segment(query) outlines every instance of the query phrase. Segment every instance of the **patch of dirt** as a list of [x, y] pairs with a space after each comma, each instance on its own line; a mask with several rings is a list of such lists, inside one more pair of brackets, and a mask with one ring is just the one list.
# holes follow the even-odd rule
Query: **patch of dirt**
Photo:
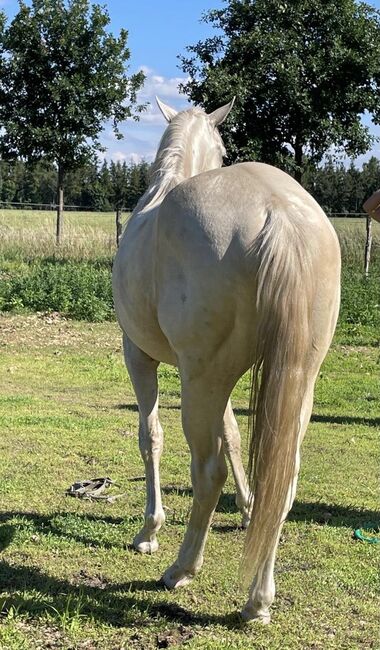
[[34, 650], [55, 650], [67, 648], [62, 631], [52, 626], [43, 626], [36, 628], [35, 626], [31, 625], [24, 621], [17, 621], [16, 626], [27, 638], [32, 637]]
[[121, 333], [117, 324], [112, 322], [94, 323], [77, 322], [67, 319], [57, 312], [50, 313], [39, 313], [27, 315], [0, 314], [0, 346], [13, 347], [27, 346], [31, 348], [42, 348], [51, 347], [56, 348], [54, 352], [57, 356], [61, 353], [61, 349], [71, 347], [85, 349], [101, 348], [119, 352], [121, 348]]
[[195, 634], [193, 630], [184, 626], [179, 626], [181, 627], [175, 629], [162, 632], [157, 635], [157, 648], [167, 648], [181, 645], [187, 641], [194, 637]]
[[82, 569], [76, 573], [72, 576], [71, 583], [75, 585], [84, 585], [92, 588], [101, 589], [105, 589], [109, 583], [107, 579], [102, 576], [98, 574], [94, 575], [90, 574], [86, 571]]

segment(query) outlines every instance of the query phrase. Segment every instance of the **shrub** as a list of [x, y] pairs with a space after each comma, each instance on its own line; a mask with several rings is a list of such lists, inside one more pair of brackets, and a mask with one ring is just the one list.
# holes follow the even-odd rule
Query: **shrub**
[[0, 289], [0, 309], [4, 311], [56, 311], [74, 319], [93, 321], [110, 320], [114, 318], [111, 284], [111, 265], [99, 264], [95, 262], [79, 262], [59, 260], [40, 260], [10, 271], [4, 275]]

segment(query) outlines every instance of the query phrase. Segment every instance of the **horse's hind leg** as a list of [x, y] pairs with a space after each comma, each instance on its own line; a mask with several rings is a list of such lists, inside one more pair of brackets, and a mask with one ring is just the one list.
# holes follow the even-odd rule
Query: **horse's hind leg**
[[223, 435], [224, 445], [224, 449], [232, 468], [236, 489], [236, 504], [242, 515], [242, 524], [245, 529], [248, 525], [250, 520], [250, 507], [251, 505], [249, 488], [241, 457], [241, 442], [239, 429], [235, 418], [230, 400], [229, 399], [223, 420], [223, 426], [224, 430]]
[[203, 552], [212, 516], [227, 476], [227, 467], [223, 447], [223, 417], [229, 393], [222, 394], [214, 377], [204, 376], [182, 381], [182, 419], [184, 432], [191, 451], [191, 471], [193, 490], [193, 505], [187, 531], [176, 561], [163, 575], [163, 582], [170, 588], [180, 587], [189, 582], [200, 569], [203, 562]]
[[255, 577], [250, 588], [248, 600], [242, 612], [242, 618], [246, 621], [258, 621], [262, 623], [270, 623], [270, 615], [269, 608], [273, 601], [275, 596], [274, 567], [276, 554], [283, 524], [292, 506], [295, 497], [300, 463], [300, 447], [309, 422], [312, 409], [313, 402], [314, 380], [309, 386], [308, 390], [304, 399], [301, 415], [301, 423], [297, 454], [293, 481], [289, 488], [289, 493], [287, 503], [282, 518], [282, 522], [276, 534], [275, 542], [266, 560]]
[[158, 391], [157, 374], [158, 362], [149, 357], [132, 343], [125, 335], [123, 339], [125, 360], [134, 388], [139, 408], [139, 447], [145, 465], [146, 479], [146, 492], [147, 496], [144, 525], [133, 541], [133, 546], [142, 553], [151, 553], [157, 550], [158, 544], [156, 534], [166, 518], [162, 507], [159, 472], [159, 464], [163, 446], [163, 434], [158, 415]]

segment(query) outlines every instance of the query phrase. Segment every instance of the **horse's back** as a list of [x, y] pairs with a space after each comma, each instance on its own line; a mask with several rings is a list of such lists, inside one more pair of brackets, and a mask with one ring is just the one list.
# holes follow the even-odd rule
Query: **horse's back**
[[[204, 271], [204, 266], [210, 270], [215, 265], [215, 271], [225, 273], [229, 264], [231, 273], [246, 271], [249, 254], [253, 242], [262, 229], [269, 214], [274, 210], [279, 210], [285, 220], [292, 220], [295, 213], [301, 215], [305, 230], [309, 230], [310, 236], [305, 242], [305, 247], [330, 244], [334, 255], [338, 250], [335, 232], [323, 210], [305, 189], [289, 175], [279, 169], [263, 163], [241, 163], [233, 166], [206, 172], [182, 182], [169, 193], [163, 202], [158, 214], [159, 264], [166, 263], [174, 257], [183, 265], [187, 262], [191, 268], [191, 274]], [[252, 257], [249, 263], [252, 269]]]
[[[291, 221], [296, 211], [305, 232], [305, 249], [310, 248], [316, 275], [320, 274], [321, 286], [326, 284], [326, 274], [331, 276], [331, 283], [335, 285], [339, 272], [339, 250], [335, 234], [326, 216], [311, 196], [292, 178], [280, 170], [261, 163], [243, 163], [231, 167], [210, 171], [191, 178], [175, 187], [162, 203], [158, 216], [156, 280], [158, 303], [158, 315], [161, 327], [174, 348], [197, 346], [218, 349], [220, 342], [230, 337], [242, 340], [241, 349], [251, 350], [254, 343], [256, 298], [256, 274], [260, 261], [252, 254], [253, 244], [262, 230], [269, 214], [274, 210], [280, 211], [283, 219]], [[246, 357], [247, 368], [251, 361]]]

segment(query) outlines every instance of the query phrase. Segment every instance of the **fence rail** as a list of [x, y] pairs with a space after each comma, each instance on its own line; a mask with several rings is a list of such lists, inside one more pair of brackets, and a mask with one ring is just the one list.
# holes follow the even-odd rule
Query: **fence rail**
[[350, 218], [365, 217], [368, 215], [364, 212], [354, 212], [356, 213], [350, 212], [330, 212], [326, 211], [327, 216], [330, 218]]
[[[0, 201], [0, 208], [6, 209], [25, 210], [56, 211], [58, 206], [56, 203], [42, 203], [20, 202], [12, 202]], [[100, 211], [92, 206], [74, 205], [64, 205], [64, 211], [68, 211], [97, 212], [108, 212], [112, 213], [116, 211], [113, 209], [108, 210]], [[133, 210], [128, 207], [124, 207], [122, 211], [125, 212], [130, 212]]]
[[[12, 202], [0, 201], [0, 207], [6, 208], [23, 209], [28, 209], [56, 211], [58, 206], [54, 203], [43, 203], [21, 202]], [[94, 207], [90, 206], [65, 205], [64, 210], [87, 211], [94, 211]]]

